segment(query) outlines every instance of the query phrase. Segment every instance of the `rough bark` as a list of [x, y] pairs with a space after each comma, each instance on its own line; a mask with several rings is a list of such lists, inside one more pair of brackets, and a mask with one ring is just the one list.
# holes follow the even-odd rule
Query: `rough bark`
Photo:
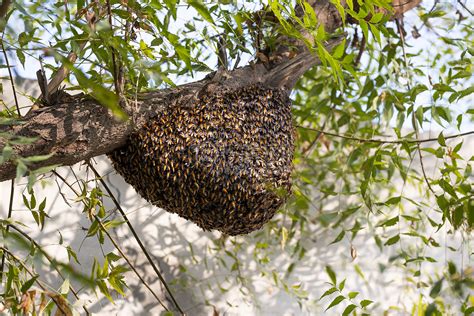
[[[14, 156], [23, 157], [51, 154], [49, 158], [29, 166], [32, 169], [55, 164], [70, 165], [111, 151], [123, 145], [128, 135], [155, 113], [158, 107], [169, 106], [179, 102], [191, 102], [203, 87], [210, 87], [214, 84], [225, 85], [230, 88], [237, 88], [253, 84], [260, 84], [267, 87], [280, 88], [289, 91], [301, 75], [320, 61], [309, 52], [304, 44], [282, 36], [279, 42], [284, 44], [277, 48], [272, 56], [274, 61], [271, 66], [260, 63], [249, 65], [229, 72], [221, 71], [200, 81], [184, 85], [174, 88], [144, 93], [132, 98], [124, 108], [125, 112], [129, 114], [131, 120], [124, 122], [119, 121], [106, 109], [94, 100], [83, 95], [69, 97], [55, 105], [30, 112], [27, 116], [22, 118], [21, 123], [13, 126], [0, 126], [0, 134], [5, 133], [15, 136], [36, 137], [36, 141], [27, 145], [13, 145]], [[313, 0], [308, 2], [314, 7], [319, 22], [324, 24], [326, 31], [330, 33], [342, 25], [342, 20], [334, 6], [327, 0]], [[394, 17], [398, 17], [419, 4], [422, 0], [394, 0]], [[16, 164], [11, 160], [0, 164], [0, 182], [14, 178], [16, 174]], [[328, 49], [334, 47], [342, 39], [334, 39], [327, 42]], [[5, 147], [6, 141], [0, 137], [0, 152]], [[302, 34], [308, 38], [309, 34]]]

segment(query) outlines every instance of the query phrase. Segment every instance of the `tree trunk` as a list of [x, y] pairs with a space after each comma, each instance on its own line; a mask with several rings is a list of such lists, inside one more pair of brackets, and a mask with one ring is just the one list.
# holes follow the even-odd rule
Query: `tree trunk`
[[[57, 104], [31, 112], [12, 126], [0, 125], [0, 135], [7, 133], [14, 139], [19, 136], [35, 137], [35, 141], [29, 144], [18, 144], [12, 145], [14, 157], [28, 157], [42, 155], [50, 155], [50, 157], [29, 165], [30, 170], [55, 164], [70, 165], [111, 151], [123, 145], [134, 128], [138, 128], [155, 113], [157, 108], [192, 101], [203, 87], [210, 88], [214, 85], [224, 85], [230, 88], [237, 88], [255, 84], [270, 88], [280, 88], [289, 92], [300, 76], [320, 61], [302, 43], [282, 36], [278, 42], [286, 44], [279, 47], [271, 54], [273, 62], [271, 66], [259, 62], [231, 71], [219, 71], [213, 76], [209, 76], [200, 81], [172, 88], [139, 94], [134, 98], [130, 98], [127, 105], [122, 106], [131, 119], [126, 122], [118, 121], [110, 111], [91, 98], [83, 95], [69, 96]], [[342, 25], [342, 20], [336, 8], [327, 0], [306, 1], [314, 7], [319, 23], [323, 23], [326, 30], [329, 34]], [[420, 3], [422, 0], [393, 0], [394, 11], [392, 15], [397, 18]], [[14, 158], [0, 164], [0, 182], [16, 177], [16, 166]], [[329, 50], [340, 42], [340, 37], [329, 41], [325, 44]], [[0, 138], [0, 152], [4, 149], [7, 142], [5, 138]], [[293, 47], [291, 55], [288, 43]], [[309, 34], [302, 33], [307, 39]]]

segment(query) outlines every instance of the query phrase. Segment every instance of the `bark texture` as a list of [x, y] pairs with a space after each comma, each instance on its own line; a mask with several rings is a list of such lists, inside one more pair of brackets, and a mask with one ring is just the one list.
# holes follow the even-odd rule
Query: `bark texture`
[[[289, 92], [300, 76], [320, 61], [308, 50], [304, 44], [282, 35], [278, 42], [282, 43], [272, 54], [271, 58], [274, 62], [270, 65], [259, 62], [231, 71], [219, 71], [200, 81], [172, 88], [134, 95], [123, 108], [130, 118], [127, 122], [118, 121], [110, 112], [96, 101], [84, 95], [71, 96], [52, 106], [33, 111], [21, 119], [21, 123], [10, 126], [0, 125], [0, 134], [7, 133], [13, 136], [36, 137], [32, 144], [13, 146], [13, 156], [26, 157], [51, 154], [49, 158], [28, 166], [31, 170], [41, 167], [55, 164], [70, 165], [111, 151], [123, 145], [134, 128], [139, 128], [161, 107], [186, 102], [192, 102], [202, 88], [210, 89], [214, 86], [225, 85], [230, 88], [238, 88], [258, 84], [266, 88], [279, 88]], [[313, 0], [308, 2], [315, 10], [319, 23], [323, 23], [326, 30], [329, 34], [341, 26], [342, 20], [335, 7], [327, 0]], [[422, 0], [393, 0], [394, 12], [388, 13], [397, 18], [419, 4]], [[0, 182], [14, 178], [16, 174], [16, 166], [12, 159], [0, 165]], [[341, 37], [327, 41], [326, 45], [329, 50], [340, 42]], [[0, 152], [6, 146], [6, 139], [0, 137]], [[302, 33], [307, 39], [311, 35]], [[297, 12], [302, 8], [296, 8]]]

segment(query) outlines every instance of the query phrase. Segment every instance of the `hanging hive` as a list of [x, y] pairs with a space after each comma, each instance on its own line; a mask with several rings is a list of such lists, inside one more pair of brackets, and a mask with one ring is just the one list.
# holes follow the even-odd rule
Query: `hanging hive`
[[205, 230], [215, 229], [230, 235], [246, 234], [260, 228], [270, 220], [289, 194], [291, 189], [290, 178], [294, 148], [294, 130], [291, 113], [291, 102], [284, 91], [251, 86], [233, 90], [223, 89], [209, 93], [201, 91], [194, 102], [166, 107], [129, 137], [126, 145], [109, 154], [115, 169], [140, 195], [153, 204], [192, 221]]

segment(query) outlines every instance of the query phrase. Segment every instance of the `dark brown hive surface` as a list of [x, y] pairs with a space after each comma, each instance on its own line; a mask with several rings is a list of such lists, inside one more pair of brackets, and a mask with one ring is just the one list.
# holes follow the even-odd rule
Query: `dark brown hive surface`
[[291, 102], [283, 91], [266, 89], [254, 86], [232, 91], [224, 90], [210, 94], [200, 93], [197, 100], [163, 108], [141, 128], [131, 135], [126, 145], [109, 154], [115, 168], [140, 195], [153, 204], [190, 220], [206, 230], [215, 229], [230, 235], [245, 234], [261, 228], [283, 204], [291, 189], [290, 178], [294, 148], [294, 130], [291, 114]]

